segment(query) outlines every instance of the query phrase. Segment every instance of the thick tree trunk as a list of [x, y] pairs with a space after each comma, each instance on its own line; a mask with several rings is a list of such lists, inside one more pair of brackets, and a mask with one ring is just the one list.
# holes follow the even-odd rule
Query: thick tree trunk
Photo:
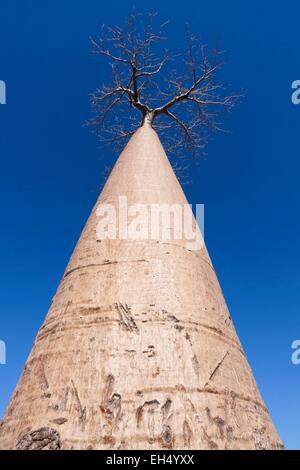
[[205, 248], [195, 251], [187, 248], [184, 240], [98, 240], [96, 234], [99, 219], [96, 212], [99, 202], [117, 205], [119, 196], [127, 196], [129, 204], [183, 204], [187, 202], [156, 134], [148, 124], [135, 133], [118, 160], [81, 235], [33, 348], [0, 429], [0, 449], [31, 449], [35, 448], [66, 449], [281, 449], [281, 443], [263, 402], [235, 331], [210, 259]]

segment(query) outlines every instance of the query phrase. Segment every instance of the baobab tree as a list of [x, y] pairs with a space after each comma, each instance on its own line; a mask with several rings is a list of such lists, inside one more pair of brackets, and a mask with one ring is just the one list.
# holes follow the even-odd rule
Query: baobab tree
[[103, 84], [90, 96], [94, 117], [88, 120], [88, 124], [92, 126], [102, 142], [124, 142], [134, 133], [137, 127], [146, 123], [157, 129], [164, 145], [169, 152], [184, 153], [191, 152], [195, 155], [201, 154], [207, 143], [209, 135], [213, 132], [222, 131], [218, 121], [219, 112], [231, 110], [240, 94], [227, 94], [223, 83], [218, 80], [218, 72], [223, 63], [222, 52], [216, 49], [208, 51], [195, 35], [191, 34], [187, 26], [185, 31], [186, 45], [184, 52], [172, 53], [161, 46], [165, 39], [164, 32], [167, 22], [155, 27], [154, 22], [156, 15], [151, 13], [146, 16], [133, 13], [129, 17], [124, 27], [103, 25], [99, 37], [91, 40], [94, 54], [103, 57], [108, 61], [112, 74], [112, 84]]
[[[103, 29], [103, 38], [94, 43], [95, 51], [109, 59], [115, 80], [111, 87], [101, 87], [92, 97], [96, 113], [93, 123], [103, 139], [103, 132], [117, 127], [119, 135], [126, 137], [136, 130], [118, 159], [91, 213], [70, 259], [44, 322], [39, 331], [17, 387], [0, 426], [0, 449], [35, 450], [84, 450], [259, 449], [281, 449], [282, 444], [258, 390], [249, 365], [236, 333], [210, 258], [204, 244], [197, 245], [192, 250], [190, 233], [179, 236], [172, 228], [177, 224], [165, 208], [186, 208], [188, 203], [157, 134], [150, 126], [158, 126], [162, 135], [170, 134], [170, 125], [181, 134], [181, 140], [174, 138], [178, 148], [203, 149], [206, 132], [218, 128], [214, 110], [230, 108], [236, 99], [232, 96], [222, 97], [223, 88], [213, 80], [220, 62], [210, 62], [203, 48], [196, 46], [195, 39], [188, 34], [188, 49], [180, 78], [165, 72], [166, 81], [157, 79], [173, 59], [168, 52], [156, 56], [157, 47], [162, 37], [162, 27], [154, 34], [150, 17], [142, 35], [137, 33], [135, 26], [140, 17], [132, 16], [125, 28]], [[151, 236], [131, 237], [132, 213], [120, 216], [120, 195], [136, 210], [140, 207], [162, 210], [161, 216], [145, 227], [151, 229]], [[101, 237], [98, 230], [101, 214], [109, 208], [115, 213], [111, 226], [118, 222], [118, 236]], [[130, 119], [124, 123], [121, 111], [125, 111]], [[152, 236], [152, 227], [158, 235]]]

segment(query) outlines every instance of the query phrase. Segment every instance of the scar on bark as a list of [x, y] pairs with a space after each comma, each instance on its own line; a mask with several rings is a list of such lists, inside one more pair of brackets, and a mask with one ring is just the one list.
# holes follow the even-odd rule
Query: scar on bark
[[192, 431], [186, 419], [183, 424], [183, 433], [184, 445], [189, 448], [191, 445]]
[[63, 315], [65, 315], [67, 313], [68, 309], [72, 302], [70, 301], [67, 302], [64, 312], [63, 311]]
[[210, 449], [214, 450], [218, 449], [218, 447], [217, 443], [214, 442], [210, 437], [206, 431], [205, 428], [202, 428], [203, 432], [203, 436], [204, 438], [207, 442]]
[[192, 359], [192, 363], [196, 376], [199, 377], [199, 371], [200, 367], [198, 359], [196, 355], [194, 355]]
[[65, 411], [68, 400], [69, 394], [69, 386], [68, 386], [64, 389], [59, 406], [59, 411]]
[[65, 424], [68, 420], [68, 419], [62, 417], [60, 418], [59, 418], [51, 420], [52, 423], [59, 425]]
[[113, 375], [111, 374], [109, 374], [106, 379], [105, 386], [103, 394], [102, 404], [104, 404], [108, 402], [109, 400], [109, 398], [112, 394], [115, 380]]
[[41, 384], [42, 389], [45, 391], [49, 388], [49, 384], [45, 373], [45, 369], [43, 360], [40, 357], [38, 365], [38, 374]]
[[171, 427], [168, 425], [164, 425], [163, 427], [162, 436], [161, 434], [162, 438], [164, 447], [170, 448], [172, 447], [173, 439], [173, 433]]
[[147, 354], [147, 358], [148, 357], [150, 358], [155, 356], [156, 355], [155, 348], [153, 345], [149, 345], [147, 349], [143, 351], [142, 350], [142, 354]]
[[121, 405], [122, 398], [119, 393], [114, 393], [114, 386], [115, 380], [113, 375], [109, 374], [106, 379], [106, 381], [101, 404], [100, 409], [103, 414], [105, 419], [106, 435], [104, 436], [106, 439], [110, 437], [115, 426], [121, 418]]
[[79, 408], [79, 422], [80, 422], [82, 426], [82, 430], [84, 430], [85, 426], [86, 416], [86, 407], [83, 408], [81, 401], [79, 397], [78, 391], [75, 385], [73, 380], [71, 380], [75, 397]]
[[147, 409], [148, 413], [153, 414], [155, 410], [159, 405], [159, 401], [157, 400], [152, 400], [150, 401], [145, 401], [141, 406], [137, 408], [136, 415], [137, 427], [139, 428], [145, 409]]
[[16, 450], [61, 450], [61, 443], [60, 434], [54, 429], [45, 427], [25, 434], [19, 440], [16, 445]]
[[163, 415], [164, 418], [167, 418], [170, 410], [171, 409], [172, 401], [170, 398], [167, 398], [166, 402], [163, 404], [161, 408]]
[[186, 332], [185, 337], [187, 341], [188, 341], [191, 346], [192, 346], [192, 343], [191, 338], [188, 332]]
[[122, 325], [127, 331], [134, 332], [132, 331], [138, 332], [138, 328], [132, 315], [130, 307], [126, 304], [127, 303], [123, 304], [120, 302], [119, 303], [115, 303], [115, 307], [117, 311], [118, 312], [120, 325]]
[[210, 382], [216, 374], [219, 369], [223, 363], [225, 359], [229, 353], [228, 350], [218, 363], [211, 373], [208, 379], [203, 388], [206, 388], [209, 384]]
[[172, 448], [174, 443], [174, 437], [173, 432], [169, 423], [171, 419], [172, 415], [172, 413], [170, 414], [171, 409], [172, 405], [172, 400], [168, 397], [165, 402], [162, 406], [161, 409], [163, 421], [163, 427], [161, 436], [162, 438], [163, 443], [163, 447]]
[[217, 426], [219, 433], [221, 439], [224, 439], [224, 435], [225, 435], [224, 427], [226, 423], [221, 417], [217, 416], [213, 417], [211, 414], [210, 410], [207, 406], [206, 408], [206, 412], [208, 419], [211, 424], [215, 424]]

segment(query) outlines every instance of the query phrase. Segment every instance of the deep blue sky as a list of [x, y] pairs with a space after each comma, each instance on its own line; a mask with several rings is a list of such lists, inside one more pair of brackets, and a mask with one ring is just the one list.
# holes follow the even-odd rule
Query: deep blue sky
[[[235, 324], [264, 398], [280, 434], [288, 448], [300, 448], [299, 422], [300, 418], [299, 395], [300, 368], [291, 364], [291, 342], [300, 338], [299, 301], [300, 284], [299, 159], [299, 135], [300, 107], [291, 103], [291, 82], [300, 78], [299, 31], [300, 2], [296, 0], [283, 1], [195, 0], [146, 1], [147, 9], [157, 10], [163, 19], [172, 20], [168, 30], [170, 43], [179, 48], [184, 21], [189, 20], [191, 29], [212, 45], [217, 41], [227, 52], [228, 63], [222, 75], [237, 89], [247, 89], [246, 97], [225, 122], [233, 134], [216, 136], [208, 148], [208, 155], [192, 173], [193, 183], [185, 189], [191, 203], [204, 203], [206, 212], [206, 241]], [[103, 182], [102, 171], [112, 158], [108, 151], [100, 151], [94, 138], [81, 124], [90, 116], [88, 94], [107, 78], [108, 67], [90, 54], [89, 35], [96, 35], [102, 23], [121, 24], [133, 4], [127, 0], [108, 2], [97, 0], [74, 1], [0, 0], [0, 78], [7, 83], [7, 105], [0, 107], [1, 257], [0, 338], [7, 343], [7, 366], [0, 365], [0, 416], [15, 386], [37, 331], [43, 320], [72, 250]]]

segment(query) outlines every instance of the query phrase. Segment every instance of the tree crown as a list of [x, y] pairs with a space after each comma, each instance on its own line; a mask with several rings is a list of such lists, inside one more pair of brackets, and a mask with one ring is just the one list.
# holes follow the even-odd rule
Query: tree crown
[[[94, 117], [88, 120], [88, 124], [92, 125], [101, 141], [110, 143], [130, 138], [139, 125], [150, 125], [157, 129], [162, 137], [164, 144], [170, 152], [176, 151], [183, 152], [190, 151], [194, 154], [202, 152], [211, 133], [223, 130], [218, 123], [217, 117], [222, 110], [229, 110], [233, 107], [240, 95], [234, 94], [227, 94], [224, 85], [217, 78], [217, 72], [223, 64], [221, 51], [214, 49], [208, 52], [206, 47], [186, 28], [186, 47], [183, 52], [172, 54], [167, 50], [159, 47], [165, 39], [164, 32], [167, 22], [155, 27], [154, 22], [156, 14], [141, 15], [134, 13], [129, 16], [124, 27], [103, 25], [99, 37], [92, 40], [93, 53], [108, 60], [112, 73], [112, 84], [103, 85], [90, 95]], [[132, 111], [128, 114], [128, 108]]]

